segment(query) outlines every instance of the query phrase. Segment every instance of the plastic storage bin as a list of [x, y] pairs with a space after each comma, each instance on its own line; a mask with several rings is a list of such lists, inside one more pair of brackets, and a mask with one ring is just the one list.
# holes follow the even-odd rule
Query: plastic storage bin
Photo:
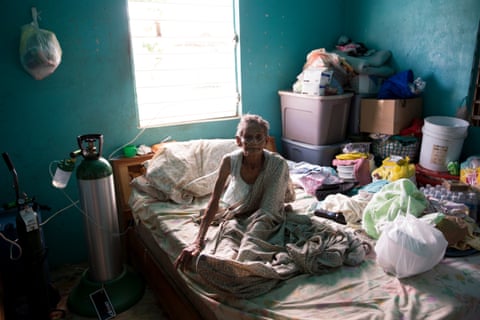
[[333, 160], [337, 154], [341, 153], [342, 144], [320, 145], [315, 145], [307, 144], [291, 140], [286, 138], [282, 138], [283, 150], [285, 158], [293, 161], [298, 162], [304, 161], [315, 165], [326, 166], [331, 166]]
[[340, 95], [324, 96], [319, 96], [300, 94], [287, 91], [279, 91], [281, 106], [283, 137], [287, 139], [313, 145], [324, 145], [333, 144], [344, 141], [346, 138], [351, 99], [354, 94], [350, 93]]

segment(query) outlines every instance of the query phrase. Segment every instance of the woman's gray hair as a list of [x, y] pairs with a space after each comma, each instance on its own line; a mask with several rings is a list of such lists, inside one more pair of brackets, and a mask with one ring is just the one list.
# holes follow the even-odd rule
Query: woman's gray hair
[[241, 118], [238, 124], [237, 129], [236, 136], [242, 136], [244, 130], [248, 125], [252, 123], [257, 124], [263, 128], [264, 128], [264, 132], [266, 137], [268, 137], [268, 132], [270, 128], [269, 122], [261, 117], [262, 116], [251, 114], [246, 114], [241, 117]]

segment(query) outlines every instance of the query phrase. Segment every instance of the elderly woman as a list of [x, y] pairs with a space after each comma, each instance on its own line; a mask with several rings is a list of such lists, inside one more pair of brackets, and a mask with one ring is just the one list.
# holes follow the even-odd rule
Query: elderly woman
[[199, 255], [204, 245], [204, 240], [208, 229], [216, 215], [220, 215], [223, 221], [229, 221], [229, 227], [223, 226], [217, 236], [214, 251], [221, 250], [221, 256], [239, 261], [248, 260], [271, 260], [271, 254], [267, 257], [260, 257], [265, 254], [264, 250], [254, 250], [259, 244], [252, 243], [252, 237], [256, 241], [269, 241], [275, 243], [275, 239], [271, 239], [283, 224], [285, 216], [284, 211], [285, 201], [294, 201], [294, 193], [289, 188], [289, 176], [288, 165], [285, 159], [280, 156], [265, 149], [268, 138], [269, 123], [260, 116], [247, 114], [242, 117], [237, 127], [236, 142], [240, 149], [226, 155], [222, 159], [217, 180], [213, 192], [205, 210], [196, 239], [192, 244], [186, 247], [175, 261], [175, 267], [183, 268], [191, 262], [191, 258]]
[[[202, 217], [198, 233], [194, 241], [181, 252], [174, 263], [176, 268], [192, 270], [190, 275], [220, 292], [246, 298], [256, 296], [273, 288], [281, 281], [300, 273], [322, 274], [343, 264], [356, 265], [361, 263], [369, 250], [361, 241], [351, 234], [340, 232], [321, 224], [314, 224], [308, 215], [287, 211], [285, 203], [294, 200], [294, 192], [291, 186], [287, 161], [279, 155], [264, 149], [267, 143], [269, 126], [267, 121], [256, 115], [247, 115], [241, 118], [236, 135], [236, 141], [240, 149], [225, 155], [222, 160], [213, 192]], [[214, 219], [220, 225], [211, 234], [207, 232]]]

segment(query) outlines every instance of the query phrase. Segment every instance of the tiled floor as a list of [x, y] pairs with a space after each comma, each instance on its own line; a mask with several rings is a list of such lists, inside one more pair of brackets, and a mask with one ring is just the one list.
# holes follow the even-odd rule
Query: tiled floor
[[[61, 310], [65, 310], [65, 315], [59, 316], [59, 319], [84, 320], [93, 318], [88, 318], [77, 315], [69, 311], [67, 307], [67, 301], [70, 290], [76, 286], [81, 276], [88, 266], [85, 264], [81, 264], [77, 265], [66, 265], [52, 271], [50, 275], [53, 285], [60, 291], [61, 299], [57, 306]], [[158, 305], [152, 292], [147, 286], [144, 296], [140, 301], [129, 309], [116, 315], [114, 319], [119, 320], [168, 320], [168, 317]]]

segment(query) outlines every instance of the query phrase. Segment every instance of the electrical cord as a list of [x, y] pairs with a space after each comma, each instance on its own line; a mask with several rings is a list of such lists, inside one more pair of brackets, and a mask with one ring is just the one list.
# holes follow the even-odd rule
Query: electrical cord
[[[103, 226], [90, 216], [78, 205], [80, 201], [79, 200], [75, 201], [62, 189], [59, 189], [68, 200], [71, 203], [67, 206], [57, 211], [39, 225], [42, 226], [64, 211], [74, 206], [90, 223], [94, 225], [98, 228], [104, 231], [110, 231], [109, 229]], [[126, 235], [131, 228], [130, 223], [125, 230], [121, 232], [111, 232], [112, 236], [120, 237]], [[54, 176], [52, 170], [52, 164], [60, 162], [56, 160], [51, 162], [49, 166], [49, 172], [52, 180]]]
[[[10, 254], [9, 258], [14, 261], [16, 261], [20, 259], [22, 255], [22, 247], [16, 242], [12, 240], [11, 240], [4, 235], [3, 232], [0, 232], [0, 237], [11, 245], [10, 248]], [[13, 247], [17, 247], [17, 248], [19, 251], [19, 253], [17, 257], [14, 257], [13, 254]]]
[[[125, 147], [129, 145], [132, 145], [145, 131], [149, 127], [145, 127], [140, 130], [140, 131], [133, 139], [126, 143], [122, 145], [113, 151], [107, 158], [109, 160], [111, 160], [116, 153]], [[172, 138], [171, 136], [167, 136], [161, 140], [160, 143], [162, 143], [171, 140]]]
[[111, 160], [116, 153], [120, 150], [126, 146], [133, 144], [145, 131], [148, 128], [142, 128], [138, 134], [137, 132], [137, 134], [133, 139], [126, 143], [122, 145], [116, 149], [109, 155], [107, 159], [110, 160]]
[[[148, 121], [147, 122], [137, 135], [130, 141], [122, 145], [118, 148], [113, 151], [107, 158], [109, 160], [111, 160], [115, 154], [123, 148], [134, 143], [144, 132], [146, 129], [150, 128], [149, 125], [153, 123], [153, 119], [158, 116], [161, 112], [158, 112], [152, 119], [152, 120]], [[169, 140], [172, 138], [169, 136], [165, 138], [160, 142], [164, 142]]]

